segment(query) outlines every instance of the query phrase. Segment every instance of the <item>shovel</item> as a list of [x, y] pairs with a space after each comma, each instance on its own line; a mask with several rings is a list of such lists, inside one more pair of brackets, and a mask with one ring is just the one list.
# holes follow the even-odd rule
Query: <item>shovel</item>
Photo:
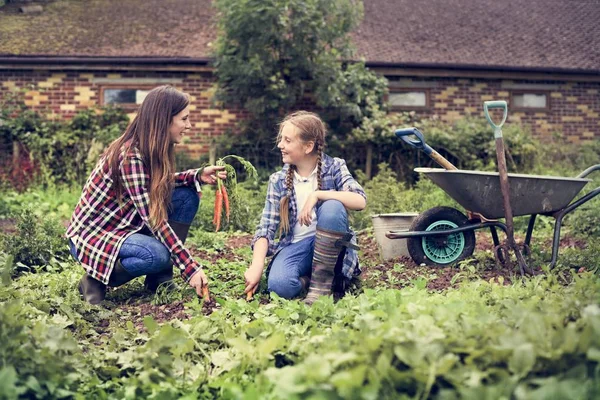
[[[401, 129], [395, 130], [395, 135], [408, 144], [422, 151], [430, 157], [441, 166], [447, 170], [457, 170], [457, 167], [456, 167], [431, 147], [425, 143], [424, 135], [415, 127], [408, 128]], [[413, 137], [417, 139], [411, 138]]]

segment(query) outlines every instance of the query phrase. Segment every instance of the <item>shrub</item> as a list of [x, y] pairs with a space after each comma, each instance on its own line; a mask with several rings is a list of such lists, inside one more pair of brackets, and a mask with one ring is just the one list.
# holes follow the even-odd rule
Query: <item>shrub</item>
[[[22, 100], [16, 99], [0, 115], [0, 137], [8, 138], [8, 144], [18, 143], [22, 153], [28, 157], [18, 156], [18, 166], [10, 164], [13, 176], [9, 181], [14, 189], [23, 190], [31, 184], [38, 183], [46, 185], [77, 182], [83, 184], [105, 146], [121, 134], [129, 122], [127, 115], [121, 109], [109, 107], [80, 111], [69, 121], [60, 121], [49, 120], [22, 105]], [[5, 168], [0, 166], [0, 175]]]
[[35, 214], [32, 209], [26, 208], [20, 214], [16, 215], [17, 224], [16, 225], [17, 230], [15, 234], [1, 236], [1, 250], [13, 257], [15, 268], [12, 272], [14, 275], [25, 270], [36, 270], [40, 268], [47, 268], [54, 260], [67, 258], [68, 254], [67, 240], [63, 237], [64, 229], [55, 219], [46, 217], [41, 217]]

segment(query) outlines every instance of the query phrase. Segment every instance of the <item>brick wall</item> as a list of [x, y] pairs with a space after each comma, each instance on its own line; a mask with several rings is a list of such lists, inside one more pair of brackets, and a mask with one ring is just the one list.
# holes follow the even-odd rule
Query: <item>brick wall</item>
[[[25, 104], [49, 118], [69, 119], [79, 111], [99, 105], [103, 88], [126, 87], [149, 88], [168, 83], [191, 96], [190, 117], [193, 126], [192, 133], [182, 148], [192, 156], [208, 153], [211, 137], [219, 136], [233, 129], [238, 118], [243, 117], [244, 113], [238, 110], [225, 109], [211, 103], [214, 83], [211, 73], [158, 72], [86, 72], [22, 71], [0, 71], [0, 99], [9, 91], [17, 89], [24, 93]], [[134, 110], [130, 109], [130, 117], [134, 116]]]
[[[563, 133], [571, 142], [600, 139], [600, 83], [590, 82], [543, 81], [484, 79], [390, 77], [390, 88], [404, 90], [426, 89], [429, 96], [429, 107], [415, 110], [422, 117], [436, 116], [445, 122], [452, 122], [464, 116], [482, 116], [482, 102], [488, 100], [507, 100], [509, 104], [509, 122], [519, 122], [529, 127], [535, 135], [544, 138], [556, 133]], [[50, 118], [69, 118], [79, 111], [100, 104], [102, 88], [124, 86], [149, 88], [162, 84], [170, 84], [191, 95], [191, 120], [194, 128], [189, 140], [183, 147], [191, 156], [196, 156], [207, 152], [211, 138], [226, 133], [234, 128], [237, 120], [244, 117], [243, 111], [218, 107], [210, 102], [214, 89], [214, 81], [211, 72], [194, 73], [182, 72], [121, 72], [73, 71], [61, 72], [38, 70], [34, 71], [0, 71], [0, 98], [11, 90], [20, 89], [24, 91], [26, 104]], [[515, 111], [511, 105], [511, 94], [518, 91], [541, 90], [548, 94], [549, 108], [543, 111]]]
[[[483, 116], [483, 102], [491, 100], [507, 100], [509, 107], [507, 123], [519, 123], [530, 128], [533, 134], [543, 139], [557, 133], [564, 135], [569, 141], [576, 142], [600, 139], [600, 82], [539, 81], [487, 79], [424, 78], [395, 77], [390, 79], [390, 90], [425, 90], [429, 96], [429, 107], [413, 110], [421, 117], [437, 116], [443, 121], [452, 122], [465, 116]], [[513, 93], [539, 92], [547, 94], [548, 107], [546, 110], [519, 110], [511, 103]]]

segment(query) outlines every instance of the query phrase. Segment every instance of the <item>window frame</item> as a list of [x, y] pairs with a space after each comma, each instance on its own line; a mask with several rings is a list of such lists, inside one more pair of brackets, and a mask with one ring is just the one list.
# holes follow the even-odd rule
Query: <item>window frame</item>
[[109, 103], [111, 104], [105, 102], [105, 90], [145, 90], [149, 91], [156, 87], [156, 85], [146, 84], [106, 84], [101, 86], [100, 91], [100, 100], [101, 106], [110, 106], [119, 107], [126, 111], [135, 111], [139, 108], [141, 104], [133, 103]]
[[[522, 112], [546, 112], [551, 110], [551, 100], [550, 91], [546, 90], [537, 90], [520, 89], [516, 90], [511, 90], [510, 99], [510, 103], [512, 110]], [[526, 95], [524, 94], [540, 95], [544, 95], [546, 98], [546, 107], [528, 107], [516, 106], [514, 99], [515, 95]]]
[[[395, 87], [388, 87], [388, 93], [385, 100], [389, 103], [390, 110], [394, 111], [429, 110], [431, 107], [431, 95], [430, 88], [412, 87], [408, 88], [408, 87], [401, 88]], [[390, 103], [390, 95], [397, 93], [409, 93], [412, 92], [423, 92], [425, 95], [425, 106], [413, 106], [393, 105]]]

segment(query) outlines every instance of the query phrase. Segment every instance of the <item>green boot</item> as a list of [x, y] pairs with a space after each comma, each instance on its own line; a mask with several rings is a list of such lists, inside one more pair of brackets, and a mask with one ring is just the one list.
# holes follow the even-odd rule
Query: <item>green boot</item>
[[[173, 268], [171, 267], [156, 273], [147, 275], [144, 284], [145, 288], [150, 291], [155, 292], [160, 285], [169, 283], [166, 290], [173, 291], [178, 289], [176, 284], [172, 282], [173, 276]], [[191, 224], [187, 224], [173, 221], [169, 221], [169, 224], [182, 243], [186, 241]]]
[[343, 247], [342, 243], [347, 239], [347, 233], [333, 231], [317, 228], [315, 242], [312, 270], [312, 274], [310, 280], [308, 292], [304, 302], [310, 306], [318, 297], [332, 294], [332, 285], [334, 278], [335, 268], [338, 257]]

